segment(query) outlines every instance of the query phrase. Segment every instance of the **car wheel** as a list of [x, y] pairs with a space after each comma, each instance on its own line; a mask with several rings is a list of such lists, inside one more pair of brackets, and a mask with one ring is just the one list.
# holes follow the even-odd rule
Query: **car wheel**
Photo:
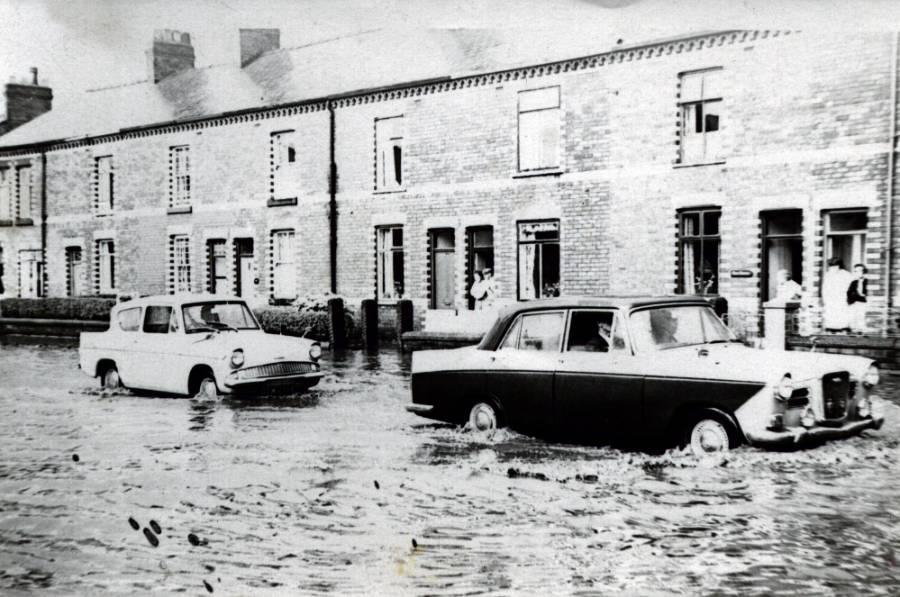
[[468, 427], [476, 431], [493, 431], [501, 426], [499, 415], [496, 408], [491, 404], [484, 402], [479, 402], [472, 407], [469, 414], [468, 423]]
[[212, 376], [204, 376], [201, 380], [198, 386], [198, 390], [195, 397], [199, 399], [217, 399], [219, 395], [215, 380]]
[[101, 378], [101, 384], [102, 388], [111, 390], [122, 388], [121, 379], [115, 366], [111, 366], [105, 370]]
[[737, 445], [734, 437], [733, 426], [722, 418], [711, 413], [705, 413], [692, 419], [686, 428], [682, 444], [689, 449], [696, 456], [701, 456], [726, 452]]

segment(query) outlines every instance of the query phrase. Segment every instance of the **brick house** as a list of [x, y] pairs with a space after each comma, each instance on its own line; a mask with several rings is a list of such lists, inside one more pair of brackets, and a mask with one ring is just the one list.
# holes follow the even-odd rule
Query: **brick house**
[[[494, 269], [498, 303], [552, 295], [685, 292], [724, 296], [735, 324], [754, 329], [761, 304], [775, 296], [777, 272], [786, 269], [803, 288], [808, 325], [817, 326], [824, 261], [833, 256], [869, 267], [869, 329], [896, 330], [893, 313], [898, 295], [894, 201], [897, 46], [894, 34], [728, 31], [655, 42], [535, 65], [516, 64], [508, 52], [485, 52], [484, 33], [424, 32], [398, 43], [377, 33], [282, 50], [274, 30], [242, 30], [242, 64], [195, 69], [189, 35], [159, 31], [152, 52], [153, 77], [143, 82], [87, 93], [76, 113], [50, 112], [0, 138], [0, 175], [10, 189], [20, 189], [19, 173], [30, 167], [30, 191], [47, 210], [30, 223], [6, 219], [0, 229], [6, 294], [27, 294], [14, 273], [28, 267], [23, 242], [40, 260], [41, 292], [49, 296], [190, 291], [230, 292], [261, 303], [335, 291], [354, 304], [367, 297], [389, 306], [399, 298], [412, 298], [419, 320], [442, 325], [475, 307], [467, 292], [478, 270]], [[395, 42], [398, 62], [375, 64], [365, 49]], [[22, 200], [18, 190], [0, 194], [0, 216]]]

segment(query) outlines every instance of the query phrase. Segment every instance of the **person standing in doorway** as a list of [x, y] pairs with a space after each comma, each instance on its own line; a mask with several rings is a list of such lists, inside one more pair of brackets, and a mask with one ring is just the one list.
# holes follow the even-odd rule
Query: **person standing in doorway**
[[493, 276], [492, 269], [490, 268], [484, 268], [484, 280], [486, 291], [486, 295], [484, 300], [485, 308], [490, 308], [493, 306], [497, 293], [496, 281]]
[[827, 332], [846, 332], [849, 328], [849, 306], [847, 300], [847, 293], [853, 278], [852, 274], [843, 268], [843, 262], [837, 258], [830, 258], [828, 262], [828, 268], [824, 275], [822, 286], [823, 314], [823, 326]]
[[867, 268], [862, 264], [856, 264], [853, 268], [853, 272], [854, 278], [850, 284], [847, 293], [847, 302], [850, 310], [849, 319], [849, 326], [852, 332], [863, 333], [866, 331], [866, 320], [867, 298], [868, 291], [866, 278]]

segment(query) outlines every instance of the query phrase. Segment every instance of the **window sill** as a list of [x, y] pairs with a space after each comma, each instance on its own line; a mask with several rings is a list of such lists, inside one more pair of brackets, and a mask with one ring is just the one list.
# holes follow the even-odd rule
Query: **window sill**
[[695, 167], [710, 166], [722, 165], [726, 164], [726, 160], [719, 160], [715, 161], [704, 162], [688, 163], [677, 163], [672, 166], [676, 169], [689, 168]]
[[402, 189], [382, 190], [375, 190], [372, 194], [378, 195], [397, 194], [406, 192], [406, 188]]
[[271, 198], [267, 200], [267, 207], [295, 206], [299, 203], [297, 197], [292, 197], [290, 198]]
[[171, 215], [174, 214], [188, 214], [192, 213], [192, 206], [179, 206], [177, 207], [169, 207], [167, 210], [167, 214]]
[[16, 218], [15, 223], [16, 226], [30, 226], [34, 225], [34, 223], [33, 219], [29, 218]]
[[0, 220], [0, 227], [6, 227], [13, 226], [13, 221], [8, 219], [2, 219], [4, 220]]
[[513, 174], [512, 178], [516, 179], [523, 178], [527, 178], [545, 176], [560, 176], [564, 174], [564, 170], [560, 168], [551, 168], [548, 169], [525, 171], [518, 172]]
[[112, 212], [95, 212], [95, 217], [103, 218], [106, 217], [112, 217]]

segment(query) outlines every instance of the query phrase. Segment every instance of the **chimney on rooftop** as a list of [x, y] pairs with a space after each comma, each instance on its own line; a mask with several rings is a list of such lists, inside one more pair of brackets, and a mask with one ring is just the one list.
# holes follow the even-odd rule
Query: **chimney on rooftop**
[[190, 34], [172, 30], [155, 30], [152, 49], [148, 54], [150, 73], [154, 83], [186, 70], [194, 68], [195, 55], [190, 38]]
[[240, 29], [240, 45], [241, 59], [240, 64], [242, 68], [248, 65], [254, 61], [260, 56], [266, 52], [279, 49], [280, 45], [280, 29]]
[[0, 123], [0, 136], [20, 126], [51, 110], [53, 97], [51, 88], [39, 85], [38, 80], [38, 69], [33, 66], [30, 70], [32, 76], [30, 84], [27, 79], [17, 82], [13, 79], [5, 86], [6, 110], [6, 120]]

